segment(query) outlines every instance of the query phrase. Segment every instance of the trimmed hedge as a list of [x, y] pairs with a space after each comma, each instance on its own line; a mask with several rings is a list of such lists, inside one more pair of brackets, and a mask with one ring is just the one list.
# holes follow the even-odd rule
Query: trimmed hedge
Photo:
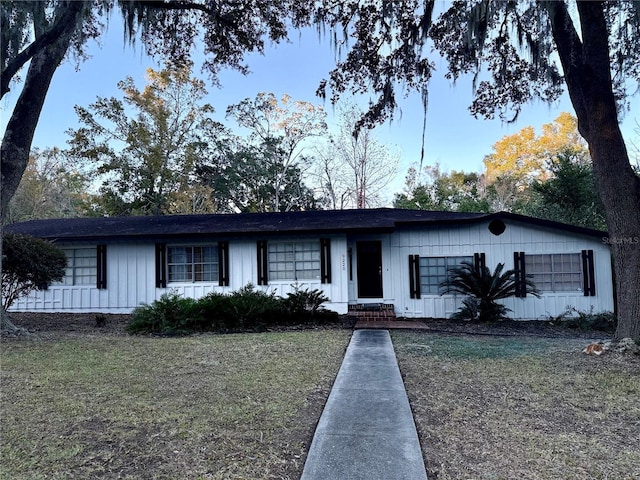
[[326, 323], [337, 320], [338, 314], [325, 309], [322, 304], [328, 300], [320, 290], [296, 289], [285, 298], [276, 297], [275, 292], [267, 293], [255, 289], [252, 283], [229, 295], [211, 293], [197, 300], [185, 298], [174, 292], [163, 294], [160, 299], [148, 304], [144, 304], [133, 311], [131, 320], [127, 327], [129, 333], [176, 335], [183, 335], [195, 332], [223, 332], [247, 330], [258, 330], [273, 326], [307, 323]]

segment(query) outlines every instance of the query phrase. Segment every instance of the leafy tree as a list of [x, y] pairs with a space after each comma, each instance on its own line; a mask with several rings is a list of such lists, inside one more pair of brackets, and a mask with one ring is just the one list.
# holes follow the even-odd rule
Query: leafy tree
[[37, 149], [31, 152], [28, 165], [19, 187], [10, 203], [6, 222], [10, 223], [41, 218], [60, 218], [78, 216], [87, 212], [90, 208], [91, 196], [86, 193], [89, 186], [89, 180], [86, 174], [77, 170], [69, 161], [64, 152], [57, 148], [41, 150]]
[[[470, 321], [488, 322], [506, 319], [506, 313], [510, 310], [502, 304], [497, 303], [498, 300], [512, 297], [516, 295], [516, 274], [514, 269], [503, 272], [504, 264], [499, 263], [492, 273], [487, 266], [476, 268], [473, 263], [463, 262], [460, 266], [450, 269], [447, 280], [441, 283], [442, 294], [457, 293], [466, 295], [461, 310], [454, 315], [455, 319]], [[540, 297], [538, 290], [530, 279], [525, 279], [525, 292]]]
[[[302, 183], [300, 176], [308, 167], [310, 160], [305, 154], [309, 147], [305, 143], [312, 138], [326, 132], [325, 113], [322, 108], [303, 101], [295, 101], [285, 94], [279, 102], [273, 93], [260, 93], [253, 99], [247, 98], [238, 104], [229, 106], [226, 115], [236, 120], [239, 125], [250, 130], [249, 145], [241, 155], [242, 160], [263, 158], [264, 166], [259, 166], [254, 162], [249, 166], [261, 168], [266, 177], [248, 177], [248, 172], [236, 171], [240, 180], [262, 183], [266, 181], [270, 186], [264, 186], [263, 191], [273, 193], [270, 201], [271, 205], [262, 207], [259, 211], [287, 211], [300, 207], [300, 199], [308, 196], [309, 191]], [[260, 195], [262, 203], [266, 199], [265, 195]], [[254, 169], [252, 173], [261, 173]], [[232, 171], [238, 167], [231, 166]]]
[[530, 201], [531, 189], [530, 185], [523, 185], [519, 178], [513, 176], [507, 173], [499, 176], [486, 185], [486, 198], [489, 204], [490, 211], [519, 212], [523, 205]]
[[528, 185], [533, 181], [548, 178], [549, 173], [546, 167], [549, 162], [561, 152], [573, 151], [577, 155], [584, 155], [588, 153], [585, 141], [580, 135], [577, 128], [577, 119], [567, 112], [563, 112], [551, 123], [543, 125], [541, 135], [536, 135], [534, 128], [530, 126], [525, 127], [515, 134], [506, 136], [493, 145], [493, 153], [484, 158], [486, 180], [491, 183], [499, 177], [505, 178], [507, 176], [519, 186]]
[[432, 166], [426, 166], [423, 171], [427, 178], [426, 183], [419, 179], [417, 169], [410, 168], [406, 178], [406, 193], [396, 195], [394, 206], [399, 208], [469, 212], [489, 212], [489, 202], [486, 197], [482, 176], [474, 172], [453, 171], [446, 173], [441, 171], [439, 165]]
[[209, 161], [198, 167], [197, 174], [202, 184], [211, 190], [217, 213], [296, 211], [314, 209], [316, 204], [313, 192], [304, 184], [301, 169], [294, 165], [284, 166], [282, 152], [277, 138], [256, 147], [239, 141], [236, 146], [237, 150], [228, 149], [224, 157], [214, 162]]
[[[138, 91], [131, 76], [117, 85], [124, 94], [124, 101], [114, 98], [99, 98], [87, 108], [75, 106], [82, 127], [70, 133], [71, 156], [98, 165], [97, 172], [102, 178], [100, 203], [101, 213], [113, 215], [154, 215], [180, 212], [180, 205], [189, 213], [200, 210], [195, 202], [185, 204], [184, 194], [190, 195], [196, 162], [208, 154], [208, 137], [217, 135], [222, 128], [208, 116], [214, 109], [208, 104], [201, 104], [206, 91], [202, 81], [192, 78], [189, 66], [159, 70], [147, 69], [147, 86]], [[133, 118], [128, 112], [132, 109], [136, 112]]]
[[559, 155], [547, 166], [551, 176], [545, 181], [535, 181], [532, 186], [533, 194], [530, 202], [524, 205], [520, 213], [588, 228], [601, 229], [606, 229], [604, 209], [596, 191], [592, 167], [587, 154], [577, 155], [571, 151]]
[[380, 194], [389, 185], [396, 173], [398, 157], [390, 153], [388, 149], [377, 140], [371, 130], [357, 131], [357, 124], [363, 113], [356, 105], [347, 105], [341, 109], [337, 134], [332, 135], [324, 152], [320, 152], [320, 160], [316, 166], [317, 184], [326, 203], [333, 209], [350, 208], [368, 208], [379, 205], [381, 201]]
[[49, 242], [32, 237], [10, 234], [5, 234], [2, 239], [4, 256], [3, 263], [1, 288], [2, 292], [2, 330], [17, 330], [7, 316], [7, 311], [17, 299], [28, 294], [37, 289], [45, 287], [56, 281], [62, 280], [64, 276], [67, 260], [63, 251]]
[[475, 0], [453, 2], [434, 20], [435, 0], [424, 1], [411, 0], [403, 2], [383, 2], [378, 5], [366, 4], [336, 3], [322, 11], [321, 19], [333, 29], [337, 44], [350, 37], [352, 47], [318, 90], [324, 95], [329, 87], [334, 102], [345, 92], [375, 91], [379, 96], [359, 124], [367, 126], [392, 116], [397, 106], [396, 95], [399, 85], [420, 92], [426, 109], [428, 94], [428, 82], [436, 65], [426, 54], [429, 41], [448, 64], [448, 77], [454, 80], [466, 74], [473, 74], [474, 99], [470, 107], [472, 115], [488, 118], [500, 117], [506, 120], [516, 118], [523, 104], [536, 100], [551, 102], [558, 98], [565, 85], [578, 120], [578, 130], [587, 143], [593, 162], [596, 188], [603, 203], [609, 235], [617, 240], [611, 247], [616, 271], [616, 290], [619, 320], [616, 337], [640, 337], [640, 243], [631, 241], [640, 230], [640, 181], [633, 171], [618, 120], [619, 109], [625, 109], [628, 96], [634, 93], [640, 80], [640, 3], [633, 1], [610, 2], [578, 0], [572, 12], [568, 1], [499, 1]]
[[[215, 83], [219, 68], [227, 66], [246, 73], [249, 69], [243, 60], [245, 52], [263, 52], [266, 41], [279, 42], [286, 38], [288, 27], [298, 27], [309, 23], [312, 7], [304, 2], [285, 0], [274, 2], [262, 0], [248, 0], [241, 2], [200, 0], [163, 2], [159, 1], [94, 0], [53, 0], [29, 2], [7, 0], [0, 2], [0, 99], [12, 88], [20, 88], [16, 105], [7, 124], [0, 152], [2, 173], [0, 215], [4, 219], [9, 201], [17, 188], [28, 162], [29, 152], [40, 113], [52, 78], [60, 63], [69, 56], [81, 61], [86, 57], [84, 50], [88, 40], [99, 38], [106, 30], [109, 16], [114, 9], [120, 11], [128, 41], [142, 41], [147, 53], [170, 64], [183, 65], [187, 62], [194, 48], [200, 45], [207, 54], [205, 66]], [[26, 73], [21, 72], [28, 65]]]

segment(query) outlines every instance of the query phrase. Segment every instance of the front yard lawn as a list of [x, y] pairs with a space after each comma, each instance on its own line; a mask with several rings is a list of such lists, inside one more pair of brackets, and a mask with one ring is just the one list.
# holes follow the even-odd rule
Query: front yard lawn
[[429, 480], [472, 479], [476, 480], [511, 479], [553, 480], [562, 479], [640, 479], [640, 356], [610, 352], [600, 357], [587, 356], [580, 351], [587, 342], [583, 339], [455, 335], [393, 331], [392, 337], [419, 433]]
[[17, 480], [118, 478], [125, 479], [298, 479], [301, 473], [307, 449], [350, 337], [350, 330], [327, 330], [228, 335], [204, 335], [181, 338], [159, 338], [104, 335], [4, 342], [2, 346], [1, 377], [0, 478]]

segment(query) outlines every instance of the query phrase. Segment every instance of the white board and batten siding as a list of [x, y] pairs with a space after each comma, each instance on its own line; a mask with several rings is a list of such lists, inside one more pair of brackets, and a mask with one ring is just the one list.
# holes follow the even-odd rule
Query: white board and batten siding
[[[47, 289], [34, 292], [18, 300], [12, 309], [18, 311], [83, 312], [110, 313], [129, 313], [134, 308], [142, 303], [149, 303], [159, 297], [155, 285], [154, 245], [146, 243], [114, 243], [107, 245], [107, 288], [99, 289], [94, 285], [67, 285], [53, 284]], [[87, 248], [95, 248], [96, 244], [59, 244], [60, 247]]]
[[[421, 294], [419, 298], [410, 298], [409, 256], [431, 257], [468, 256], [483, 252], [486, 266], [493, 270], [498, 263], [505, 263], [505, 269], [514, 269], [514, 251], [529, 254], [577, 254], [592, 249], [596, 290], [595, 296], [585, 296], [582, 290], [558, 292], [544, 292], [542, 297], [510, 298], [502, 302], [511, 309], [510, 316], [517, 319], [541, 319], [561, 314], [571, 307], [584, 312], [613, 311], [613, 291], [609, 247], [598, 238], [564, 230], [516, 222], [507, 222], [505, 231], [498, 237], [489, 231], [487, 222], [446, 225], [416, 225], [396, 228], [392, 233], [374, 232], [355, 236], [342, 232], [321, 236], [330, 239], [331, 283], [322, 283], [321, 278], [298, 281], [296, 287], [309, 290], [319, 289], [331, 300], [324, 305], [341, 314], [346, 313], [349, 304], [363, 301], [374, 301], [394, 304], [397, 316], [411, 318], [447, 318], [461, 307], [462, 295]], [[258, 285], [257, 237], [249, 236], [228, 238], [229, 286], [219, 286], [217, 282], [191, 282], [169, 283], [166, 288], [156, 288], [156, 252], [154, 242], [115, 241], [107, 243], [107, 288], [98, 289], [95, 285], [54, 285], [18, 300], [11, 310], [18, 311], [128, 313], [141, 304], [149, 304], [166, 292], [173, 291], [186, 297], [199, 298], [211, 292], [230, 293], [252, 283], [256, 288], [285, 297], [296, 288], [295, 280], [269, 280], [268, 285]], [[382, 270], [383, 298], [375, 300], [357, 298], [356, 243], [362, 240], [379, 241], [382, 249]], [[320, 235], [269, 236], [266, 231], [264, 237], [269, 242], [305, 240], [320, 240]], [[204, 242], [192, 242], [186, 237], [174, 245], [196, 245]], [[97, 247], [74, 244], [73, 247]]]
[[585, 312], [614, 311], [610, 250], [601, 240], [594, 237], [547, 228], [509, 223], [503, 233], [497, 237], [490, 232], [486, 223], [467, 225], [398, 230], [389, 236], [388, 258], [394, 267], [403, 270], [400, 275], [394, 274], [393, 281], [385, 283], [385, 300], [394, 303], [397, 315], [412, 318], [441, 318], [448, 317], [460, 308], [463, 297], [459, 295], [423, 295], [418, 299], [411, 299], [409, 295], [409, 274], [408, 255], [417, 255], [424, 257], [472, 256], [476, 253], [484, 253], [486, 265], [492, 272], [498, 263], [504, 263], [504, 270], [514, 269], [514, 252], [523, 252], [527, 255], [542, 254], [580, 253], [584, 250], [593, 250], [596, 291], [596, 296], [585, 296], [582, 290], [558, 292], [543, 292], [539, 299], [529, 294], [526, 298], [511, 298], [501, 301], [510, 309], [509, 316], [516, 319], [543, 319], [563, 313], [569, 306]]
[[[159, 299], [164, 293], [173, 292], [185, 297], [200, 298], [212, 292], [226, 294], [237, 290], [251, 283], [258, 289], [268, 293], [273, 292], [281, 296], [294, 291], [296, 285], [302, 289], [320, 289], [331, 301], [324, 306], [340, 313], [346, 313], [348, 301], [346, 263], [346, 240], [344, 234], [329, 237], [331, 242], [331, 261], [332, 283], [322, 283], [320, 278], [296, 282], [292, 280], [271, 281], [265, 286], [257, 286], [257, 260], [255, 239], [238, 238], [229, 240], [229, 286], [219, 286], [217, 282], [183, 282], [169, 283], [166, 288], [156, 288], [155, 243], [123, 242], [107, 244], [107, 288], [99, 289], [94, 285], [65, 285], [55, 284], [44, 290], [36, 291], [25, 297], [20, 298], [12, 307], [13, 311], [128, 313], [142, 304], [147, 304]], [[86, 247], [95, 248], [96, 244], [60, 244], [61, 247], [70, 246], [77, 248]], [[197, 243], [184, 241], [175, 244], [193, 245]], [[279, 240], [296, 240], [300, 237]]]
[[[322, 236], [330, 240], [331, 283], [322, 283], [320, 278], [299, 280], [290, 279], [284, 280], [269, 280], [267, 285], [257, 285], [257, 268], [256, 239], [238, 239], [229, 241], [230, 285], [224, 293], [236, 291], [250, 283], [256, 288], [266, 293], [274, 293], [279, 296], [286, 297], [288, 293], [293, 293], [297, 287], [302, 290], [319, 290], [331, 300], [324, 304], [325, 307], [341, 314], [346, 313], [348, 304], [346, 249], [346, 235], [342, 234]], [[288, 236], [269, 240], [276, 242], [284, 242], [300, 240], [319, 240], [319, 237], [311, 236]]]

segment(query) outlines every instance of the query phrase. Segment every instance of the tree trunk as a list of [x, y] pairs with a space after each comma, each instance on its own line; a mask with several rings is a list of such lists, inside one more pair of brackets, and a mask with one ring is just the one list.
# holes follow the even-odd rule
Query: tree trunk
[[32, 336], [32, 333], [25, 329], [17, 326], [12, 322], [10, 317], [8, 313], [0, 306], [0, 335], [22, 336]]
[[75, 2], [61, 2], [55, 15], [55, 22], [63, 21], [67, 23], [57, 40], [34, 55], [29, 66], [20, 95], [7, 125], [0, 149], [1, 167], [0, 165], [1, 179], [0, 222], [4, 223], [9, 202], [17, 189], [27, 165], [33, 137], [52, 77], [61, 62], [64, 58], [70, 45], [73, 34], [86, 7], [85, 2]]
[[619, 126], [615, 98], [613, 93], [609, 54], [609, 37], [605, 20], [603, 2], [583, 1], [578, 3], [582, 39], [578, 36], [564, 2], [549, 2], [547, 6], [550, 16], [554, 38], [563, 67], [568, 91], [578, 119], [578, 129], [588, 144], [593, 163], [597, 191], [604, 206], [609, 236], [607, 241], [610, 245], [614, 264], [618, 313], [618, 325], [615, 335], [617, 339], [628, 337], [640, 339], [640, 181], [631, 167], [627, 150]]

